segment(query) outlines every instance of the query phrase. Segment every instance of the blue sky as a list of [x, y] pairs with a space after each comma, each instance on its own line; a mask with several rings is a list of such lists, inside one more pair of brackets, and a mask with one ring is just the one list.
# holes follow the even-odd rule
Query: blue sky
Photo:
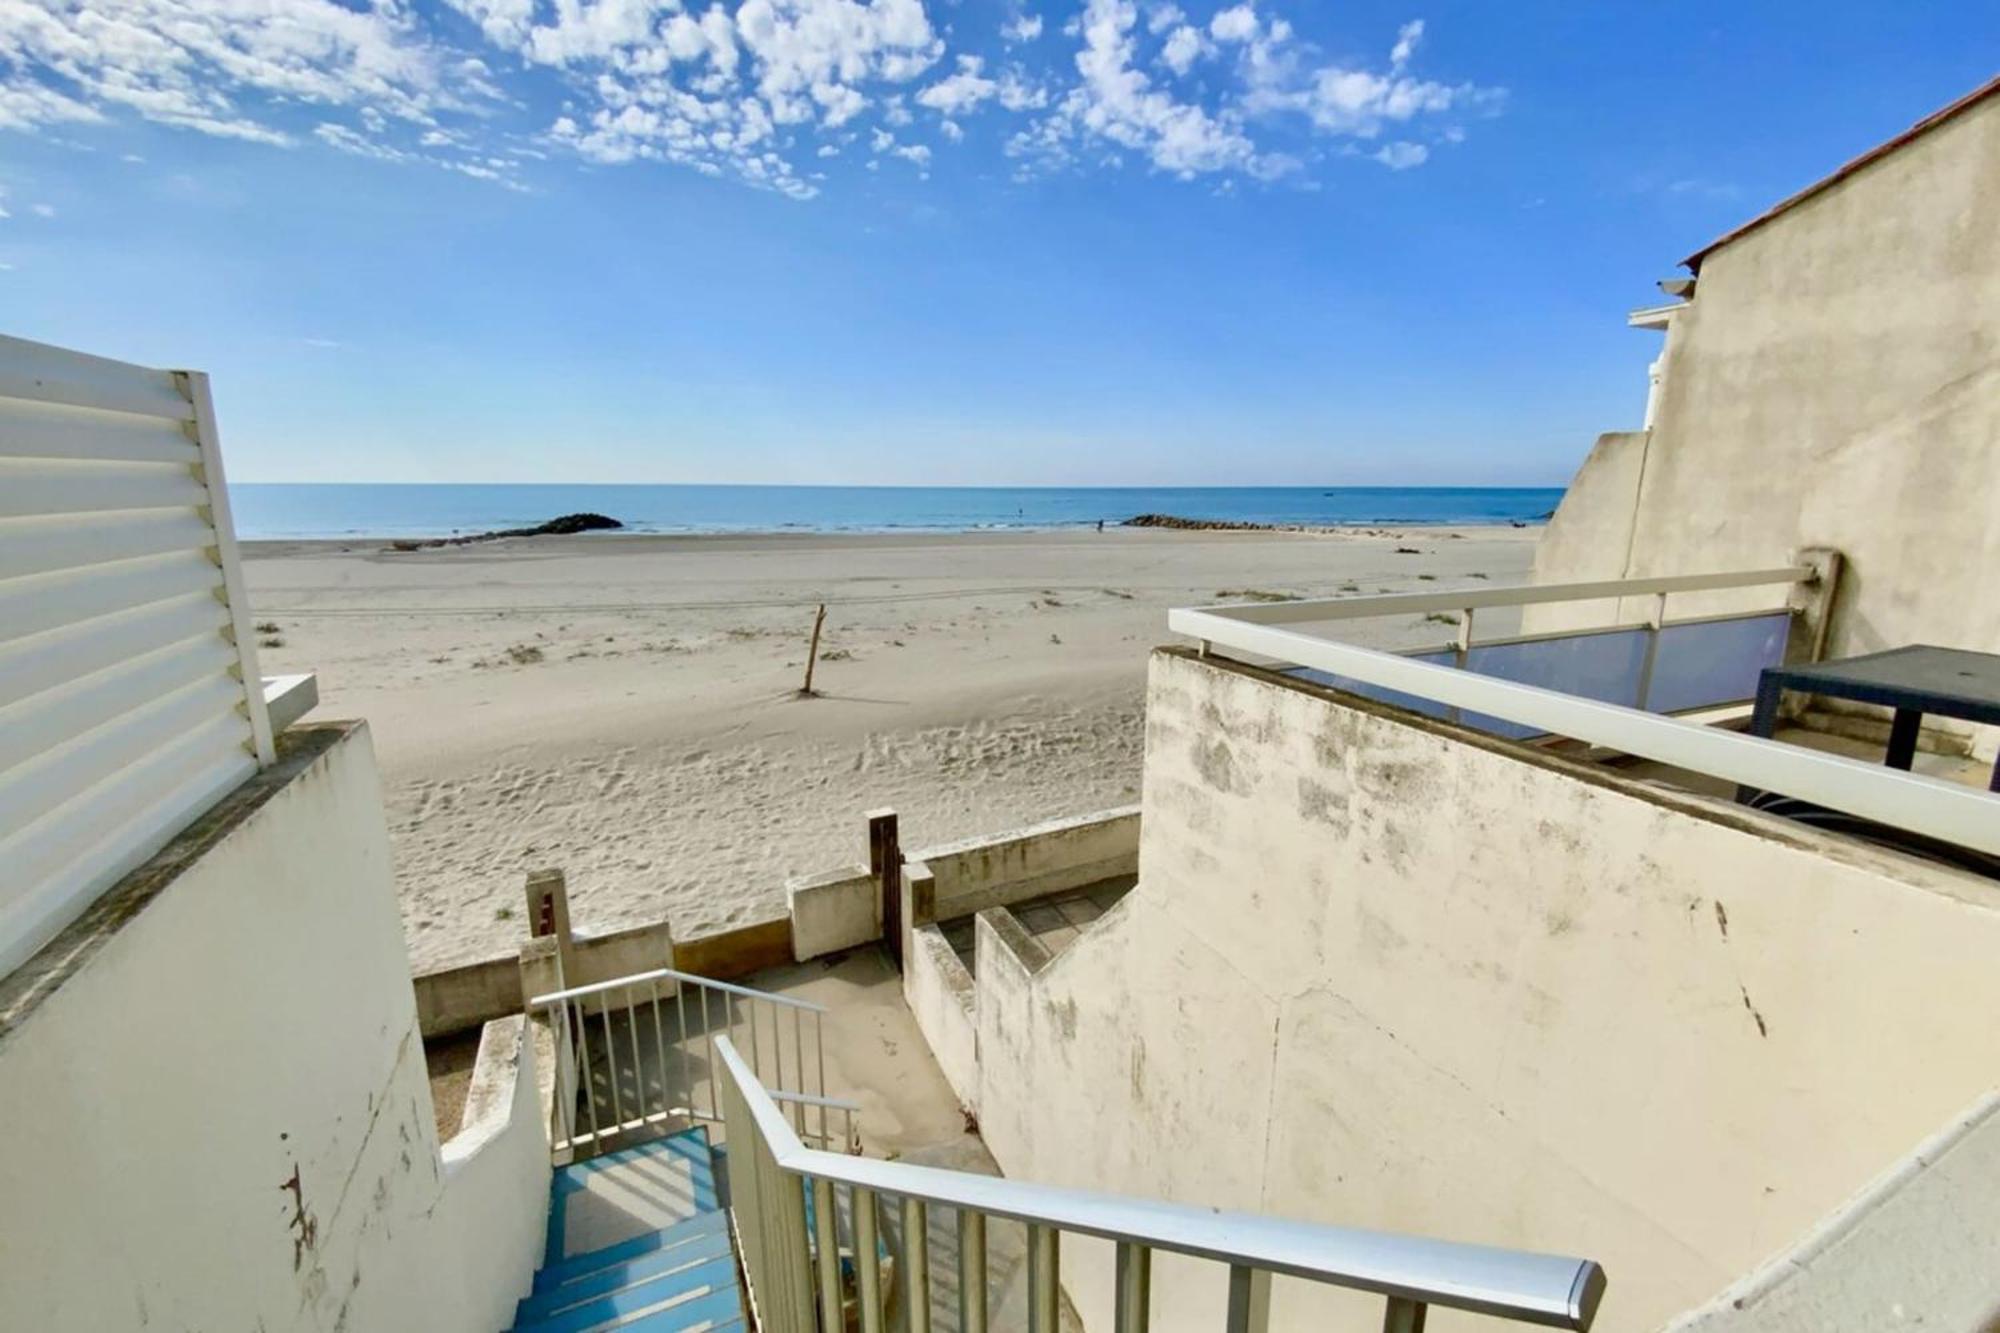
[[2000, 45], [2000, 6], [1981, 4], [1407, 3], [710, 0], [45, 0], [0, 10], [0, 332], [214, 374], [232, 476], [246, 480], [506, 480], [1028, 484], [1560, 484], [1599, 431], [1637, 425], [1655, 337], [1622, 326], [1687, 251], [1990, 77]]

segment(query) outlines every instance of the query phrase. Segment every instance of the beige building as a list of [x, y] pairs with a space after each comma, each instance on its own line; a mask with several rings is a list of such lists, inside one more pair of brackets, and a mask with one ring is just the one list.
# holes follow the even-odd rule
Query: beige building
[[[2000, 651], [2000, 603], [1989, 587], [2000, 553], [2000, 225], [2000, 79], [1994, 80], [1694, 253], [1684, 261], [1697, 280], [1691, 301], [1635, 313], [1634, 325], [1665, 331], [1645, 430], [1605, 435], [1578, 473], [1537, 554], [1537, 580], [1546, 583], [1780, 564], [1801, 547], [1841, 551], [1846, 564], [1827, 651], [1839, 657], [1916, 641]], [[1966, 743], [1967, 729], [1950, 725], [1938, 739]], [[1995, 740], [1989, 732], [1977, 744], [1990, 760]]]

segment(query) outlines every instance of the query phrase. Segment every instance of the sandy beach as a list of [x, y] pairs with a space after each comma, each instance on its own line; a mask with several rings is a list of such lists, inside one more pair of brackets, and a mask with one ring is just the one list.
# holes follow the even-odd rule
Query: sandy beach
[[[520, 878], [529, 867], [563, 867], [580, 925], [599, 929], [667, 914], [686, 936], [765, 916], [782, 904], [785, 879], [860, 859], [863, 810], [884, 805], [900, 811], [906, 845], [918, 846], [1137, 800], [1147, 648], [1167, 640], [1166, 609], [1254, 597], [1447, 589], [1526, 577], [1540, 528], [1387, 528], [1335, 534], [1129, 530], [895, 536], [541, 537], [404, 553], [367, 541], [245, 544], [247, 579], [265, 639], [264, 670], [318, 672], [324, 717], [366, 717], [380, 760], [412, 966], [420, 972], [509, 950], [521, 939]], [[1414, 618], [1356, 626], [1356, 638], [1386, 646], [1443, 640], [1450, 632]], [[813, 698], [798, 698], [815, 604], [829, 606]]]

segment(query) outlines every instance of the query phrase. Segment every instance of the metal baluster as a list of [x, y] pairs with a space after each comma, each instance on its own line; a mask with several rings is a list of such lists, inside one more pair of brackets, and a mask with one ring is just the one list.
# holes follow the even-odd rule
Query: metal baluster
[[931, 1321], [928, 1263], [927, 1208], [923, 1200], [905, 1195], [902, 1205], [903, 1255], [901, 1273], [905, 1311], [904, 1322], [905, 1333], [930, 1333]]
[[711, 1120], [719, 1120], [718, 1089], [719, 1071], [714, 1040], [714, 1030], [710, 1019], [709, 1000], [709, 988], [705, 983], [700, 986], [702, 1019], [707, 1047], [708, 1078], [710, 1089]]
[[601, 1132], [588, 1051], [588, 1031], [587, 1016], [583, 1011], [581, 1000], [570, 1002], [576, 1005], [576, 1019], [575, 1028], [580, 1046], [579, 1074], [585, 1089], [593, 1142], [600, 1136]]
[[757, 1018], [758, 1007], [754, 1000], [747, 1000], [744, 1005], [749, 1024], [751, 1053], [751, 1067], [760, 1083], [768, 1088], [781, 1081], [768, 1077], [761, 1060]]
[[813, 1227], [817, 1249], [816, 1261], [821, 1333], [842, 1333], [843, 1325], [835, 1192], [831, 1181], [815, 1176], [811, 1181], [814, 1210]]
[[606, 993], [600, 992], [601, 1016], [604, 1031], [607, 1077], [609, 1082], [616, 1128], [622, 1129], [624, 1121], [616, 1067], [616, 1050], [610, 1022], [610, 1006]]
[[1232, 1265], [1230, 1271], [1226, 1330], [1230, 1333], [1265, 1333], [1269, 1322], [1269, 1299], [1271, 1275], [1268, 1270], [1253, 1269], [1242, 1265]]
[[679, 1054], [688, 1114], [690, 1119], [694, 1118], [694, 1093], [685, 999], [687, 984], [676, 979], [675, 986], [675, 998], [678, 1036], [677, 1049]]
[[[814, 1015], [815, 1044], [817, 1060], [817, 1086], [813, 1090], [822, 1096], [826, 1096], [825, 1057], [823, 1038], [823, 1013], [815, 1010]], [[826, 1126], [826, 1109], [822, 1106], [821, 1111], [822, 1132]]]
[[1135, 1242], [1119, 1242], [1116, 1251], [1116, 1288], [1115, 1327], [1118, 1333], [1147, 1333], [1150, 1316], [1150, 1283], [1151, 1249]]
[[1027, 1228], [1027, 1255], [1029, 1284], [1028, 1305], [1030, 1333], [1057, 1333], [1059, 1326], [1059, 1256], [1058, 1233], [1052, 1226], [1030, 1223]]
[[658, 995], [658, 977], [648, 982], [649, 996], [654, 1028], [656, 1056], [656, 1080], [659, 1092], [659, 1108], [663, 1122], [671, 1105], [668, 1083], [662, 1015]]
[[1653, 677], [1665, 616], [1667, 594], [1655, 594], [1647, 620], [1647, 636], [1639, 671], [1634, 708], [1648, 712]]
[[632, 987], [628, 985], [620, 990], [627, 997], [625, 1005], [629, 1040], [632, 1051], [636, 1118], [642, 1126], [647, 1118], [643, 1069], [636, 1029], [637, 1025], [637, 1008], [632, 996]]
[[1383, 1326], [1384, 1333], [1423, 1333], [1427, 1314], [1427, 1304], [1406, 1298], [1390, 1297], [1387, 1304]]
[[[795, 1007], [792, 1011], [794, 1017], [793, 1032], [795, 1087], [802, 1092], [808, 1091], [805, 1083], [802, 1036], [802, 1011]], [[803, 1135], [806, 1131], [807, 1109], [801, 1104], [798, 1109], [797, 1129]]]
[[854, 1258], [856, 1269], [861, 1333], [882, 1333], [882, 1311], [877, 1238], [876, 1197], [873, 1190], [855, 1186], [851, 1192], [854, 1239]]
[[987, 1333], [987, 1268], [985, 1215], [961, 1207], [957, 1216], [959, 1257], [959, 1333]]

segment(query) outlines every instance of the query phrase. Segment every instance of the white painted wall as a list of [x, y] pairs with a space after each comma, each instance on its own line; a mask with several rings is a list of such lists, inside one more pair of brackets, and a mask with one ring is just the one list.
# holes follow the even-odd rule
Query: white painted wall
[[[1719, 803], [1679, 795], [1166, 649], [1151, 662], [1140, 886], [1062, 954], [1031, 972], [981, 934], [978, 973], [979, 1108], [984, 1139], [1008, 1176], [1597, 1258], [1611, 1276], [1600, 1329], [1652, 1329], [1775, 1253], [1986, 1088], [2000, 1064], [2000, 907], [1989, 883], [1808, 834]], [[1169, 1327], [1221, 1298], [1212, 1280], [1181, 1292], [1168, 1277], [1155, 1309]], [[1064, 1252], [1073, 1296], [1102, 1289], [1108, 1277], [1083, 1245]], [[1280, 1316], [1318, 1319], [1314, 1288], [1279, 1281]]]
[[1052, 820], [1001, 834], [977, 837], [914, 851], [907, 856], [928, 866], [935, 881], [935, 918], [943, 921], [974, 914], [989, 907], [1013, 904], [1135, 872], [1139, 839], [1139, 808], [1132, 806]]
[[491, 1330], [533, 1274], [525, 1237], [541, 1228], [549, 1173], [537, 1115], [491, 1135], [484, 1149], [441, 1159], [394, 892], [377, 772], [363, 726], [289, 732], [288, 753], [147, 867], [166, 882], [129, 880], [0, 990], [0, 1263], [0, 1325], [38, 1330], [160, 1328], [303, 1330]]

